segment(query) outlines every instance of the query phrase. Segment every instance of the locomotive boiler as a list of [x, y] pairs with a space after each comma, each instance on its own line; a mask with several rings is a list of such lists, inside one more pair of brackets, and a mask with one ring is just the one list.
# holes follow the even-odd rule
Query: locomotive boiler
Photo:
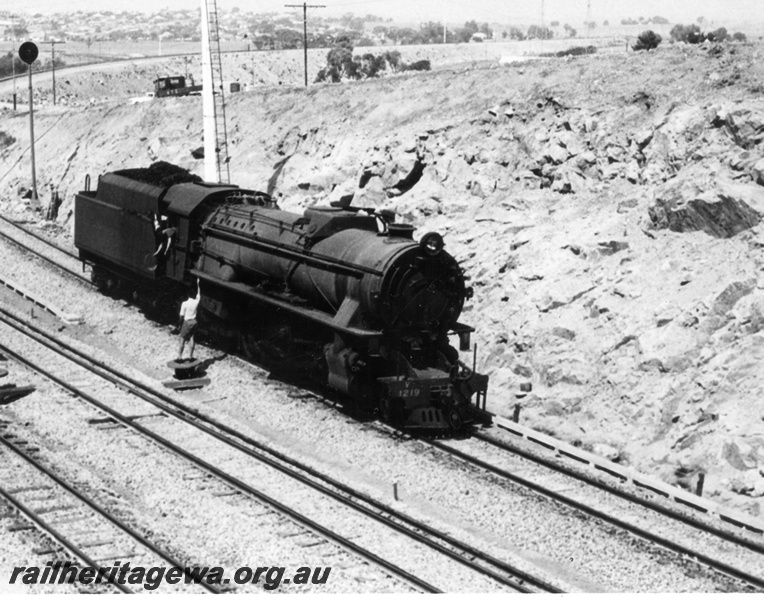
[[104, 290], [126, 289], [134, 296], [177, 294], [201, 281], [200, 328], [219, 341], [236, 346], [252, 359], [283, 371], [306, 374], [341, 393], [350, 404], [366, 411], [379, 411], [385, 420], [404, 428], [457, 430], [472, 419], [471, 403], [485, 399], [488, 378], [463, 364], [449, 337], [457, 337], [462, 350], [469, 349], [470, 327], [458, 321], [469, 292], [457, 261], [445, 250], [442, 236], [429, 232], [415, 242], [413, 226], [395, 222], [393, 214], [358, 208], [313, 207], [300, 214], [280, 210], [268, 195], [234, 186], [191, 182], [157, 185], [146, 168], [103, 174], [94, 193], [86, 188], [75, 198], [75, 243], [84, 262], [92, 265], [94, 281]]

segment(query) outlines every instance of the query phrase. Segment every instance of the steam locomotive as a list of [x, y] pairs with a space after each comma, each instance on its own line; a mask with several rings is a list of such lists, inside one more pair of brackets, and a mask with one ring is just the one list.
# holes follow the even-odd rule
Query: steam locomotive
[[448, 336], [458, 336], [461, 350], [469, 350], [472, 327], [457, 322], [466, 299], [471, 296], [457, 261], [445, 251], [442, 236], [428, 232], [415, 243], [413, 226], [396, 222], [393, 213], [350, 207], [311, 207], [303, 215], [282, 211], [267, 194], [230, 185], [204, 183], [194, 176], [178, 183], [178, 177], [155, 177], [152, 168], [131, 169], [102, 174], [93, 192], [88, 178], [84, 189], [75, 196], [75, 244], [95, 283], [104, 293], [122, 291], [139, 301], [174, 307], [200, 281], [202, 293], [199, 318], [200, 330], [217, 341], [240, 350], [251, 359], [274, 368], [303, 373], [340, 392], [352, 406], [365, 411], [377, 411], [386, 421], [405, 429], [458, 430], [473, 419], [472, 401], [485, 403], [488, 379], [462, 363]]

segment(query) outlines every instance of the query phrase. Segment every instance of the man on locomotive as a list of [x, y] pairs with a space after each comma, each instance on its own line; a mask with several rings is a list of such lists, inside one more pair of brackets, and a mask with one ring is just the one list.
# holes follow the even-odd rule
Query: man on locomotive
[[197, 328], [196, 316], [201, 297], [201, 293], [200, 280], [197, 280], [197, 293], [195, 297], [189, 295], [189, 298], [181, 304], [180, 313], [180, 346], [177, 361], [181, 361], [186, 343], [189, 342], [189, 359], [193, 359], [193, 355], [195, 347], [194, 335]]

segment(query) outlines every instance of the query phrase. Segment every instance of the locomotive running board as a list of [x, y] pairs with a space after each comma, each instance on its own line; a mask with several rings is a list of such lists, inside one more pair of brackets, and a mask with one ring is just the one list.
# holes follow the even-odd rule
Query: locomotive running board
[[248, 285], [235, 282], [227, 282], [211, 276], [195, 269], [191, 269], [190, 274], [197, 277], [201, 280], [212, 283], [220, 288], [252, 298], [256, 300], [293, 313], [302, 316], [338, 332], [371, 341], [382, 337], [382, 332], [377, 330], [370, 330], [347, 326], [348, 314], [340, 309], [336, 317], [312, 308], [303, 306], [297, 307], [288, 302], [263, 293]]

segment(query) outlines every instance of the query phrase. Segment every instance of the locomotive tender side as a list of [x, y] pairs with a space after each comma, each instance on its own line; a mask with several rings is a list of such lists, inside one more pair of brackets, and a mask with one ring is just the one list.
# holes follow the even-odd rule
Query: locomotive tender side
[[[444, 250], [441, 236], [430, 233], [415, 243], [411, 226], [392, 223], [369, 211], [313, 207], [301, 215], [279, 210], [267, 195], [235, 187], [190, 182], [161, 187], [135, 181], [124, 171], [102, 176], [95, 194], [86, 190], [77, 195], [75, 207], [75, 242], [83, 258], [103, 277], [139, 279], [152, 286], [192, 284], [196, 278], [203, 280], [201, 326], [210, 333], [236, 344], [251, 357], [311, 371], [313, 375], [366, 410], [379, 409], [386, 419], [404, 428], [455, 429], [472, 420], [470, 405], [472, 396], [485, 397], [488, 378], [464, 366], [448, 337], [458, 333], [462, 349], [469, 349], [470, 327], [457, 322], [468, 294], [458, 262]], [[172, 242], [162, 253], [156, 225], [161, 217]]]

